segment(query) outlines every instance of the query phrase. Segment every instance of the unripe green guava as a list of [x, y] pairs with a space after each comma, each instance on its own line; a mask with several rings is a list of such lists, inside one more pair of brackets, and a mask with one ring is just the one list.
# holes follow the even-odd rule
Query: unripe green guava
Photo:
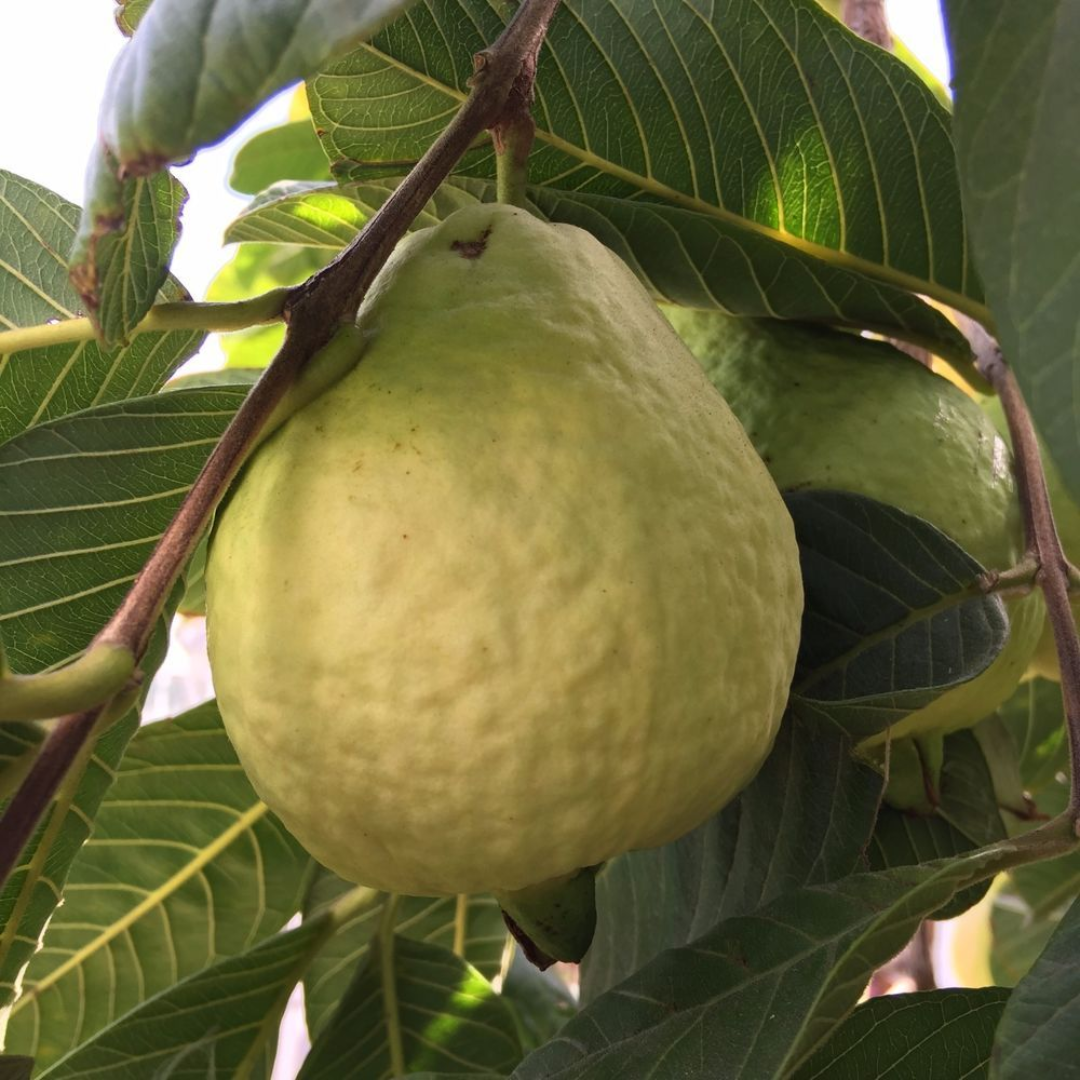
[[772, 745], [792, 677], [803, 602], [793, 526], [777, 490], [730, 411], [627, 267], [587, 232], [546, 224], [515, 207], [470, 207], [404, 241], [379, 276], [357, 318], [367, 346], [357, 367], [289, 419], [255, 454], [216, 526], [207, 567], [210, 657], [225, 725], [258, 793], [317, 858], [346, 879], [411, 895], [518, 890], [684, 834], [727, 802], [751, 779]]
[[[1005, 570], [1016, 564], [1025, 549], [1010, 450], [977, 404], [954, 385], [888, 345], [836, 332], [732, 317], [713, 312], [671, 309], [667, 315], [739, 418], [781, 491], [824, 489], [847, 491], [886, 503], [928, 521], [951, 538], [988, 570]], [[1010, 696], [1024, 673], [1039, 637], [1044, 611], [1040, 594], [1006, 602], [1011, 627], [1005, 648], [982, 674], [945, 692], [891, 728], [891, 738], [933, 732], [943, 733], [976, 724]], [[862, 743], [866, 749], [886, 739], [884, 731]]]

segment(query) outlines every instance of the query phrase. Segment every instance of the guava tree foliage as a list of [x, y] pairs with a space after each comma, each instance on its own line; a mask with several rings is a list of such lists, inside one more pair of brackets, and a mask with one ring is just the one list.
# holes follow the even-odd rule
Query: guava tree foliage
[[[1039, 451], [1055, 476], [1054, 508], [1064, 534], [1080, 500], [1080, 200], [1080, 91], [1074, 76], [1080, 25], [1068, 1], [945, 0], [957, 107], [926, 73], [849, 30], [838, 16], [876, 5], [789, 0], [414, 0], [126, 0], [116, 14], [128, 42], [108, 86], [82, 210], [47, 189], [48, 180], [0, 172], [0, 957], [1, 1077], [270, 1076], [284, 1003], [301, 982], [312, 1048], [300, 1077], [752, 1078], [1077, 1076], [1080, 796], [1072, 774], [1080, 725], [1080, 650], [1068, 598], [1080, 578], [1058, 543]], [[1012, 444], [1027, 551], [1013, 566], [986, 566], [935, 524], [850, 490], [789, 490], [807, 601], [792, 700], [771, 756], [734, 802], [672, 845], [615, 857], [595, 875], [596, 928], [580, 969], [580, 995], [524, 961], [492, 896], [394, 896], [344, 882], [314, 862], [255, 793], [228, 741], [215, 703], [140, 729], [139, 702], [165, 651], [167, 624], [177, 608], [198, 613], [212, 515], [248, 453], [345, 358], [357, 306], [398, 240], [462, 207], [495, 199], [592, 232], [666, 305], [874, 334], [922, 351], [978, 392], [1000, 394]], [[187, 193], [168, 169], [220, 139], [269, 96], [302, 79], [290, 122], [253, 138], [238, 153], [229, 183], [252, 198], [226, 235], [239, 248], [202, 303], [168, 272]], [[1010, 645], [1012, 601], [1043, 590], [1062, 683], [1030, 678], [969, 729], [889, 742], [888, 729], [987, 672]], [[981, 900], [981, 936], [965, 956], [995, 984], [860, 1000], [869, 981], [928, 921], [955, 916]], [[211, 333], [224, 332], [228, 367], [208, 377], [169, 380]]]

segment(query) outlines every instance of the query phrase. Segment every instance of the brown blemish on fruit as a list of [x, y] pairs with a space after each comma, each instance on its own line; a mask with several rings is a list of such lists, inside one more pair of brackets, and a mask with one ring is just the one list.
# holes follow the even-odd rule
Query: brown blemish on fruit
[[463, 258], [471, 260], [479, 258], [486, 249], [487, 241], [493, 229], [489, 226], [474, 240], [456, 240], [452, 242], [451, 249], [457, 253]]

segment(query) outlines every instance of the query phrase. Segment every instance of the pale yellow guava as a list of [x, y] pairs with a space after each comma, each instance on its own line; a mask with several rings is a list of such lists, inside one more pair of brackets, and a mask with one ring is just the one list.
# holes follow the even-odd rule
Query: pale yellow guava
[[[668, 316], [739, 418], [781, 490], [828, 489], [848, 491], [884, 502], [931, 522], [989, 570], [1004, 570], [1014, 565], [1023, 552], [1022, 524], [1011, 465], [1011, 452], [977, 404], [955, 386], [888, 345], [834, 332], [729, 317], [718, 313], [671, 309]], [[1008, 602], [1011, 635], [1004, 649], [984, 673], [951, 689], [891, 728], [892, 737], [951, 731], [977, 723], [1007, 699], [1022, 677], [1039, 637], [1044, 611], [1040, 594]], [[883, 733], [864, 742], [867, 748], [886, 739]]]
[[367, 346], [359, 366], [291, 418], [259, 449], [222, 514], [211, 544], [207, 574], [210, 652], [222, 716], [256, 790], [318, 859], [349, 880], [413, 895], [515, 890], [680, 836], [725, 804], [749, 781], [770, 749], [787, 696], [797, 648], [802, 596], [794, 531], [779, 494], [732, 414], [625, 264], [581, 229], [545, 224], [519, 209], [494, 205], [469, 208], [401, 243], [358, 315]]
[[[1042, 461], [1049, 495], [1060, 540], [1067, 556], [1075, 564], [1080, 561], [1080, 507], [1073, 499], [1046, 448], [1042, 446]], [[1052, 629], [1047, 617], [1027, 674], [1060, 681], [1060, 665]], [[1008, 440], [1008, 427], [999, 397], [988, 397], [981, 399], [983, 407], [1000, 433]], [[1080, 596], [1072, 601], [1074, 619], [1080, 624]]]

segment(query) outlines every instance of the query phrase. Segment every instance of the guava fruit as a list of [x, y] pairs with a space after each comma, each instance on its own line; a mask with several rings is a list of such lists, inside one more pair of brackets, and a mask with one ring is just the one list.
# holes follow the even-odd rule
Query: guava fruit
[[316, 858], [348, 880], [406, 894], [510, 893], [682, 835], [724, 805], [752, 778], [773, 742], [793, 674], [802, 604], [797, 548], [785, 504], [733, 415], [627, 267], [584, 230], [547, 224], [514, 207], [473, 206], [405, 239], [381, 273], [357, 316], [365, 350], [357, 366], [293, 415], [257, 450], [216, 523], [206, 572], [210, 656], [224, 724], [258, 793]]
[[[1042, 446], [1042, 462], [1058, 534], [1067, 557], [1074, 563], [1080, 561], [1080, 508], [1071, 496], [1047, 450]], [[1028, 674], [1060, 681], [1060, 665], [1052, 628], [1048, 618], [1044, 621], [1042, 632], [1028, 668]], [[1008, 425], [999, 398], [995, 396], [981, 399], [981, 404], [995, 426], [1005, 439], [1009, 440]], [[1080, 625], [1080, 597], [1073, 597], [1072, 604], [1074, 619]]]
[[[931, 522], [989, 570], [1003, 570], [1015, 565], [1023, 551], [1022, 523], [1008, 448], [977, 404], [951, 383], [886, 344], [836, 332], [780, 323], [740, 319], [713, 312], [670, 309], [667, 315], [741, 421], [780, 490], [830, 489], [853, 492], [891, 505]], [[1040, 594], [1007, 602], [1011, 630], [1005, 648], [981, 675], [948, 691], [891, 727], [891, 737], [943, 733], [976, 724], [1004, 701], [1018, 684], [1034, 650], [1045, 612]], [[865, 750], [883, 742], [888, 735], [884, 732], [861, 743]]]

